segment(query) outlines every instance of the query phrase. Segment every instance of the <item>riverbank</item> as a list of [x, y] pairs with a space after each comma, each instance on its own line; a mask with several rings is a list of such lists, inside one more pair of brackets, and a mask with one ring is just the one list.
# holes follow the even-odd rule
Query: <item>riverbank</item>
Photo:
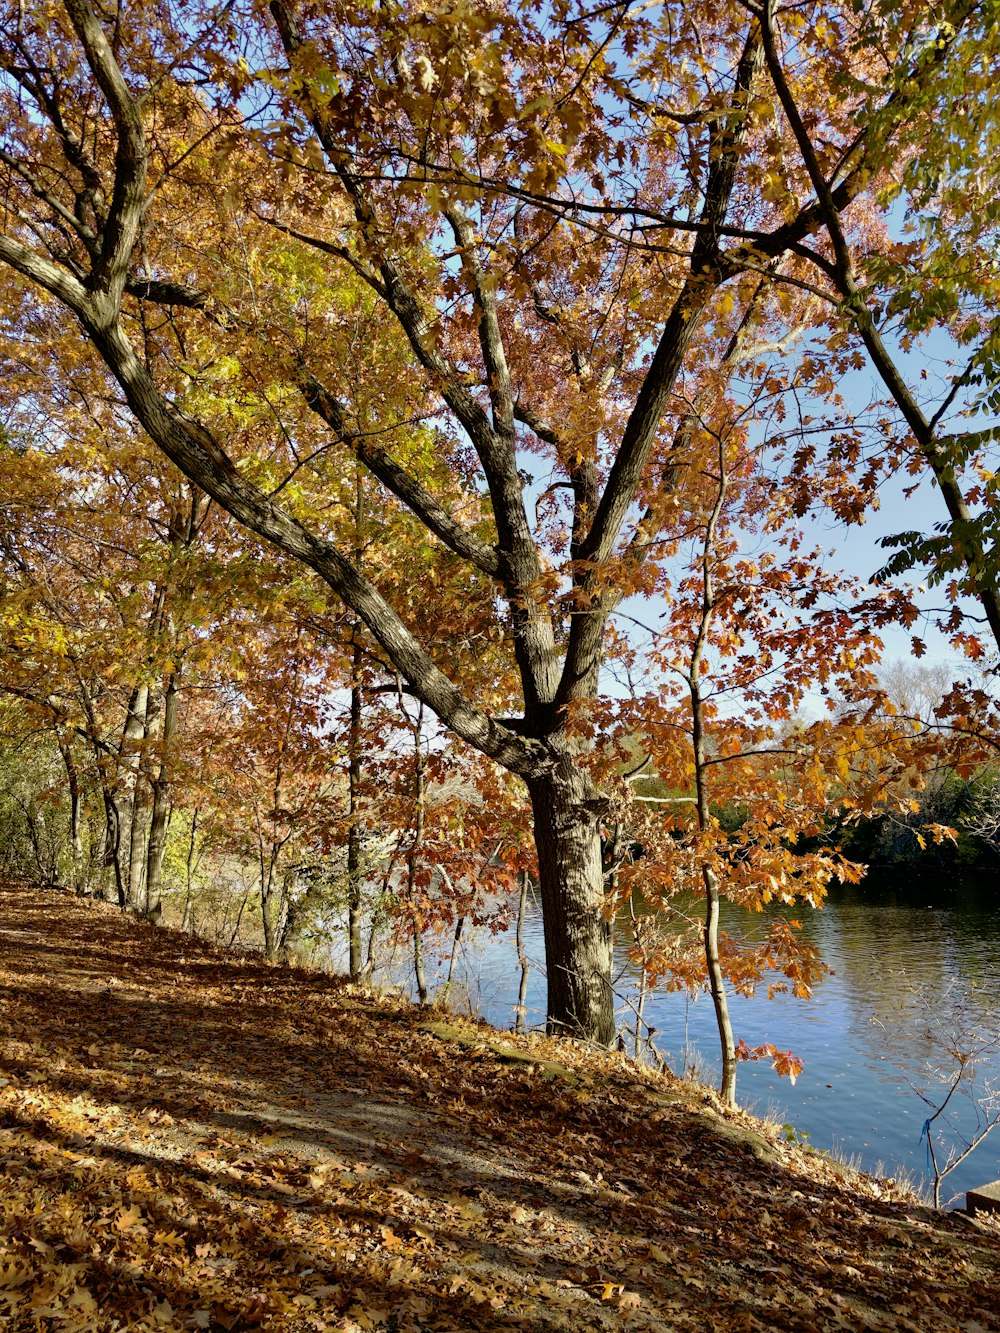
[[781, 1141], [781, 1134], [740, 1113], [726, 1117], [703, 1090], [626, 1066], [620, 1059], [540, 1038], [523, 1038], [362, 995], [322, 975], [272, 968], [54, 891], [7, 885], [0, 890], [0, 1324], [11, 1330], [394, 1330], [702, 1330], [999, 1330], [1000, 1234], [958, 1215], [936, 1215], [881, 1183]]

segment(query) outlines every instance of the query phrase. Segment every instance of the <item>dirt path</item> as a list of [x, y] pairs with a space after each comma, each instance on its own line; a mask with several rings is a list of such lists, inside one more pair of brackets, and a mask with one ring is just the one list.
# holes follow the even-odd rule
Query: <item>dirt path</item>
[[727, 1119], [679, 1084], [626, 1071], [619, 1061], [370, 1001], [327, 978], [263, 966], [55, 892], [8, 885], [0, 899], [0, 1329], [20, 1330], [451, 1330], [835, 1330], [1000, 1331], [1000, 1240], [969, 1221], [893, 1200], [890, 1189], [776, 1142], [745, 1116]]

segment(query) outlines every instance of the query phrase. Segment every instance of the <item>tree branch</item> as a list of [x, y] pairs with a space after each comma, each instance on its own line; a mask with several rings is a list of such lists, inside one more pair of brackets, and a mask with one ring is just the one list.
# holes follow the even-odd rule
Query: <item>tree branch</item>
[[285, 553], [314, 570], [367, 627], [414, 692], [456, 735], [511, 771], [521, 775], [538, 771], [548, 760], [541, 747], [508, 731], [470, 704], [455, 684], [437, 667], [390, 605], [334, 544], [307, 529], [239, 473], [207, 430], [175, 416], [136, 354], [117, 320], [110, 325], [89, 307], [80, 315], [90, 337], [122, 388], [131, 410], [161, 450], [194, 482], [240, 522]]
[[362, 434], [350, 430], [343, 405], [302, 365], [299, 372], [302, 391], [306, 402], [382, 484], [399, 499], [453, 552], [491, 577], [501, 578], [501, 562], [496, 549], [481, 540], [457, 521], [422, 484], [391, 459], [386, 451], [372, 444]]
[[119, 307], [143, 213], [148, 159], [148, 152], [139, 108], [128, 87], [99, 21], [87, 0], [64, 0], [66, 10], [84, 50], [90, 68], [107, 101], [118, 135], [113, 196], [101, 234], [99, 252], [87, 285], [108, 299], [113, 310]]
[[720, 263], [719, 229], [724, 222], [735, 181], [736, 162], [747, 134], [747, 104], [749, 92], [763, 58], [759, 23], [754, 21], [748, 33], [736, 75], [729, 115], [713, 136], [699, 230], [692, 251], [689, 276], [668, 317], [653, 358], [628, 421], [591, 529], [580, 547], [580, 558], [601, 563], [610, 556], [644, 473], [665, 408], [688, 347], [713, 292], [727, 276]]
[[479, 309], [478, 329], [493, 417], [493, 429], [513, 440], [513, 395], [509, 370], [499, 318], [496, 296], [487, 286], [481, 260], [476, 251], [476, 242], [470, 219], [456, 203], [450, 202], [443, 208], [461, 252], [462, 268], [469, 277], [475, 302]]

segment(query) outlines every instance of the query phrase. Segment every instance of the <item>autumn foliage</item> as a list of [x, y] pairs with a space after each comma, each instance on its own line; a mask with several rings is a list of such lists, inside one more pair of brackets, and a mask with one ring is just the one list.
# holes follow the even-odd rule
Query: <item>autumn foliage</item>
[[[13, 735], [48, 734], [69, 789], [73, 883], [85, 884], [81, 776], [104, 814], [99, 859], [118, 902], [159, 912], [171, 809], [188, 833], [187, 881], [202, 842], [255, 879], [267, 952], [281, 957], [294, 908], [336, 879], [351, 916], [351, 969], [363, 971], [357, 910], [374, 883], [417, 947], [424, 925], [484, 914], [476, 886], [504, 892], [528, 872], [538, 886], [545, 929], [549, 1029], [609, 1045], [615, 1038], [611, 918], [637, 887], [664, 914], [695, 891], [704, 910], [700, 946], [675, 937], [638, 950], [653, 973], [711, 989], [722, 1034], [725, 1096], [731, 1099], [738, 1044], [728, 1025], [725, 987], [787, 984], [805, 994], [818, 965], [783, 917], [756, 951], [720, 931], [720, 904], [820, 903], [827, 880], [861, 874], [824, 839], [828, 821], [911, 802], [936, 736], [895, 721], [875, 674], [886, 624], [921, 625], [908, 570], [927, 565], [948, 603], [927, 613], [969, 658], [988, 652], [971, 607], [1000, 640], [993, 538], [996, 278], [987, 255], [997, 192], [971, 188], [969, 147], [995, 143], [992, 113], [977, 108], [997, 69], [997, 29], [992, 4], [770, 5], [393, 4], [361, 9], [336, 3], [122, 5], [113, 19], [84, 0], [0, 10], [4, 464], [4, 681]], [[860, 524], [890, 478], [929, 478], [943, 502], [940, 532], [899, 535], [877, 588], [851, 577], [806, 535], [810, 513]], [[954, 359], [925, 393], [913, 359], [937, 337]], [[991, 734], [987, 702], [959, 722], [964, 738]], [[36, 836], [47, 785], [22, 802]], [[957, 277], [951, 261], [964, 234], [970, 263]], [[958, 223], [961, 181], [974, 224]]]

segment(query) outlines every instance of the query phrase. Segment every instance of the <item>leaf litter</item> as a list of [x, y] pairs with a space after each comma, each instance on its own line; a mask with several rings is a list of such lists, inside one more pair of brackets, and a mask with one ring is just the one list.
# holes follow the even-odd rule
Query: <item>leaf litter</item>
[[479, 1330], [802, 1330], [952, 1330], [975, 1333], [1000, 1329], [1000, 1235], [960, 1215], [937, 1215], [892, 1186], [780, 1141], [778, 1132], [742, 1113], [723, 1113], [711, 1094], [571, 1043], [514, 1035], [367, 995], [324, 975], [267, 965], [58, 892], [14, 884], [0, 892], [0, 1328], [88, 1333], [116, 1330], [273, 1330], [291, 1333], [475, 1333]]

